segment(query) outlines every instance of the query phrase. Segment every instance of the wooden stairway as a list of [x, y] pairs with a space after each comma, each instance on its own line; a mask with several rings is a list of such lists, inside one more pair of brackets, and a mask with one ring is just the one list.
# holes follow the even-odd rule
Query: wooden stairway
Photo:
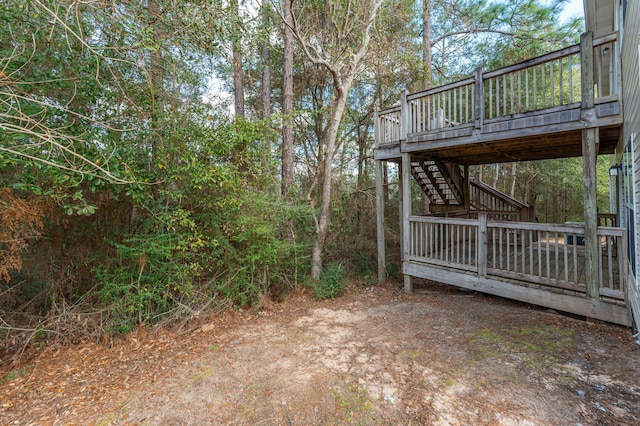
[[430, 205], [430, 212], [435, 214], [459, 212], [470, 214], [480, 211], [492, 212], [498, 218], [519, 221], [535, 221], [533, 208], [481, 182], [477, 176], [470, 180], [468, 194], [469, 198], [468, 211], [465, 207], [465, 188], [464, 175], [461, 166], [455, 163], [435, 160], [416, 160], [411, 162], [411, 174], [428, 198]]

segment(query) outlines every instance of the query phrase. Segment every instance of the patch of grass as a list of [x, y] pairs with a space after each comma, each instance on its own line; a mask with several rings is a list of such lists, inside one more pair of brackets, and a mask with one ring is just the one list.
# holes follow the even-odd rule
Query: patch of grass
[[373, 411], [373, 405], [367, 391], [359, 386], [355, 383], [349, 383], [340, 391], [334, 390], [335, 397], [338, 404], [344, 411], [348, 421], [360, 420], [365, 415]]
[[492, 330], [485, 328], [477, 330], [474, 336], [470, 341], [479, 357], [504, 358], [522, 362], [529, 368], [539, 368], [553, 366], [570, 352], [576, 343], [577, 334], [574, 330], [562, 329], [554, 326], [532, 325], [528, 326], [503, 327], [498, 330]]
[[28, 365], [23, 367], [10, 371], [4, 378], [0, 379], [0, 385], [2, 385], [6, 383], [14, 380], [21, 376], [26, 375], [29, 371], [33, 369], [33, 365]]
[[195, 376], [193, 380], [195, 381], [207, 379], [215, 374], [217, 370], [217, 366], [211, 366], [203, 369], [200, 373]]
[[287, 329], [286, 333], [287, 337], [291, 342], [300, 344], [302, 343], [306, 343], [310, 339], [308, 335], [304, 334], [301, 329], [294, 327], [290, 327], [292, 328]]
[[418, 351], [410, 349], [402, 349], [397, 353], [397, 357], [408, 361], [415, 361], [415, 360], [420, 354]]

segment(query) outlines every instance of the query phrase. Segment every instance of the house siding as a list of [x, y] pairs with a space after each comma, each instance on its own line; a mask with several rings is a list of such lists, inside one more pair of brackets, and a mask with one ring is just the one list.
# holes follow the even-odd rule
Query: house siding
[[[623, 86], [624, 124], [623, 131], [622, 146], [628, 143], [632, 143], [634, 178], [633, 186], [634, 190], [635, 230], [635, 244], [640, 243], [639, 223], [640, 219], [640, 64], [639, 60], [640, 40], [640, 1], [631, 1], [626, 3], [622, 32], [623, 37], [621, 51]], [[638, 275], [636, 266], [634, 274], [630, 274], [629, 291], [629, 304], [633, 313], [636, 329], [640, 329], [640, 281], [633, 276]], [[640, 265], [640, 247], [636, 247], [635, 266]]]

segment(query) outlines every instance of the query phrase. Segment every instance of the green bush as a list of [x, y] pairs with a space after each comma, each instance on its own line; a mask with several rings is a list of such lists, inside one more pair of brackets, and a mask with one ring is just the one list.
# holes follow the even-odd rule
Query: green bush
[[324, 269], [318, 281], [313, 282], [312, 287], [315, 297], [320, 300], [327, 299], [332, 299], [341, 295], [348, 281], [342, 265], [338, 264], [329, 264]]

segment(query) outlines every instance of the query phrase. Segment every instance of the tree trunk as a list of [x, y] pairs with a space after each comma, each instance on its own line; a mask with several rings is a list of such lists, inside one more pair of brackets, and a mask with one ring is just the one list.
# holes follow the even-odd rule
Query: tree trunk
[[270, 46], [268, 34], [269, 19], [268, 18], [268, 10], [269, 0], [262, 0], [261, 9], [262, 13], [263, 29], [267, 34], [261, 48], [261, 57], [263, 65], [262, 83], [261, 87], [262, 119], [269, 119], [271, 115], [271, 77], [270, 54]]
[[511, 175], [510, 173], [511, 180], [511, 184], [510, 188], [509, 195], [511, 198], [515, 198], [516, 179], [517, 171], [517, 162], [513, 162], [511, 166]]
[[241, 34], [239, 9], [238, 0], [231, 0], [230, 4], [232, 11], [234, 22], [233, 28], [232, 55], [233, 80], [234, 86], [234, 99], [235, 113], [236, 117], [245, 117], [244, 81], [244, 77], [242, 65], [243, 61], [241, 42]]
[[290, 0], [283, 0], [284, 28], [283, 38], [284, 42], [283, 75], [283, 98], [282, 111], [284, 118], [282, 134], [282, 151], [281, 188], [282, 194], [285, 199], [290, 199], [290, 189], [293, 183], [293, 120], [291, 116], [293, 108], [293, 35], [291, 27], [292, 22], [291, 15], [291, 5]]
[[423, 35], [423, 70], [424, 74], [423, 79], [423, 89], [427, 89], [431, 88], [432, 82], [432, 74], [431, 70], [432, 64], [431, 37], [431, 27], [430, 23], [431, 15], [431, 0], [423, 0], [423, 29], [422, 27]]
[[332, 111], [330, 121], [326, 133], [326, 145], [324, 154], [320, 153], [323, 158], [323, 171], [322, 192], [320, 210], [317, 227], [317, 231], [312, 250], [312, 260], [311, 275], [313, 279], [319, 279], [322, 269], [322, 255], [324, 250], [324, 246], [328, 232], [330, 216], [330, 206], [332, 186], [332, 162], [335, 152], [337, 137], [341, 120], [346, 106], [347, 95], [354, 79], [354, 74], [346, 76], [337, 90], [336, 97], [330, 109]]
[[[164, 70], [162, 62], [162, 51], [159, 47], [150, 51], [150, 85], [152, 102], [151, 111], [151, 126], [154, 133], [151, 144], [151, 167], [155, 169], [159, 155], [162, 150], [162, 137], [158, 136], [162, 121], [159, 116], [162, 107], [164, 74]], [[149, 0], [147, 6], [147, 11], [153, 28], [154, 40], [158, 43], [162, 40], [163, 36], [161, 32], [159, 20], [161, 16], [160, 5], [157, 0]]]

